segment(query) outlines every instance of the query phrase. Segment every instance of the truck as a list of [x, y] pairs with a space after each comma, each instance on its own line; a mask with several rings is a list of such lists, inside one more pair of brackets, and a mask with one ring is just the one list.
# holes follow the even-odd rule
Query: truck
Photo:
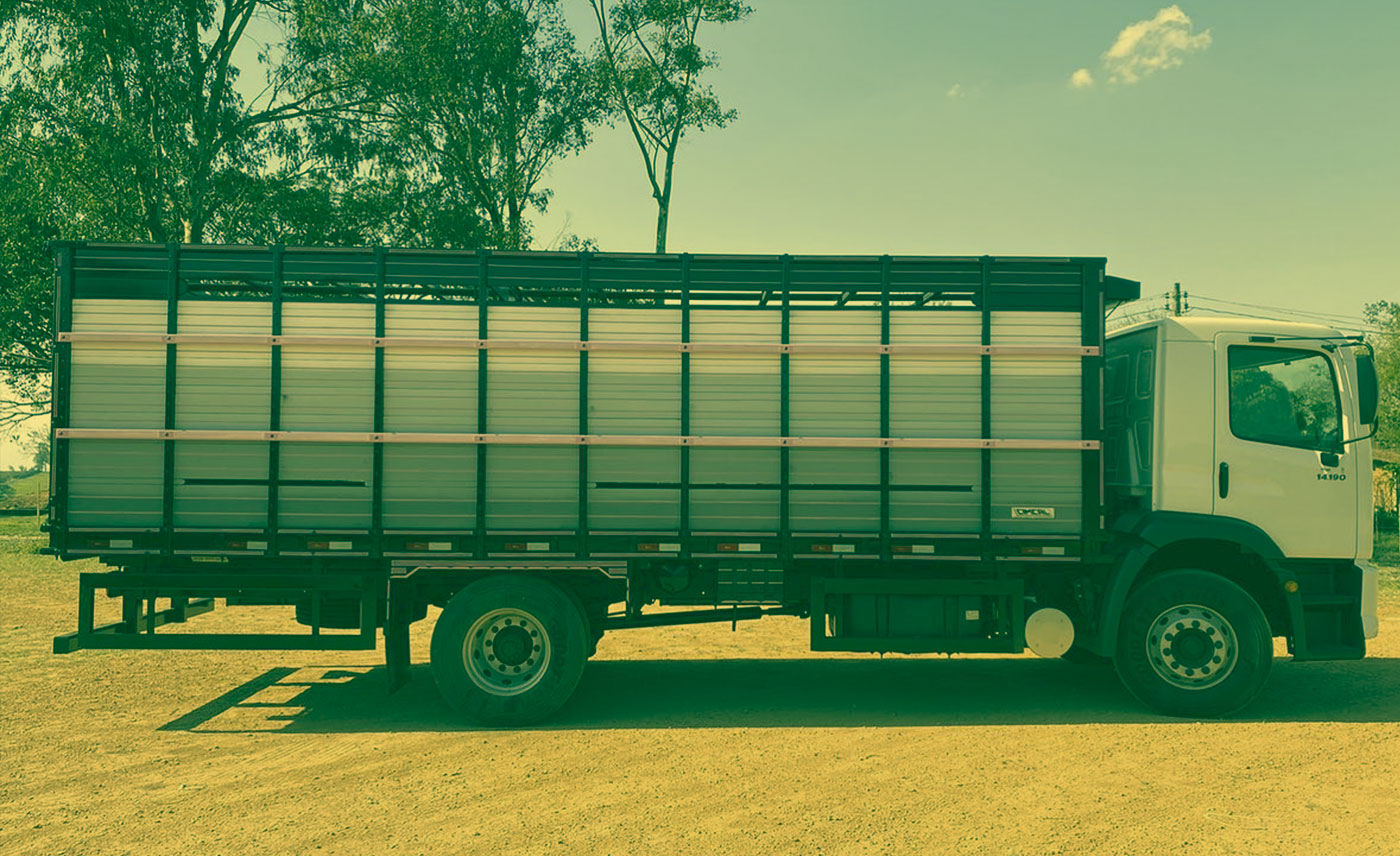
[[[54, 639], [54, 649], [375, 649], [382, 638], [390, 688], [409, 679], [409, 628], [437, 606], [429, 668], [447, 704], [473, 722], [504, 727], [543, 721], [568, 701], [605, 632], [788, 615], [807, 619], [815, 651], [1038, 654], [1115, 669], [1129, 692], [1150, 708], [1181, 717], [1227, 716], [1252, 702], [1264, 687], [1280, 637], [1296, 661], [1360, 658], [1377, 630], [1377, 572], [1370, 564], [1370, 449], [1379, 392], [1372, 352], [1363, 340], [1321, 325], [1223, 317], [1165, 317], [1106, 334], [1106, 316], [1141, 293], [1140, 283], [1107, 274], [1105, 258], [632, 254], [58, 242], [56, 256], [52, 477], [48, 551], [64, 560], [96, 559], [109, 570], [80, 572], [76, 631]], [[289, 606], [304, 632], [211, 633], [180, 625], [219, 604]], [[120, 604], [119, 621], [97, 621], [99, 591]]]

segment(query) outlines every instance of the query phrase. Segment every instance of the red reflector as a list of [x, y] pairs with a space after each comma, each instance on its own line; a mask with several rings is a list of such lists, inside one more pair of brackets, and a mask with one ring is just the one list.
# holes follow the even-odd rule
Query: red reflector
[[830, 553], [834, 551], [831, 544], [813, 544], [811, 547], [812, 552], [825, 553]]
[[639, 543], [637, 546], [637, 550], [641, 552], [655, 552], [659, 551], [659, 543]]
[[726, 552], [738, 552], [738, 543], [720, 543], [716, 545], [717, 551]]
[[1038, 546], [1026, 546], [1021, 548], [1021, 553], [1024, 555], [1042, 555], [1042, 547]]
[[329, 550], [329, 541], [309, 541], [307, 545], [309, 550]]
[[428, 542], [407, 542], [405, 545], [405, 549], [410, 550], [424, 551], [428, 550]]
[[893, 545], [891, 548], [892, 552], [897, 553], [913, 553], [912, 545], [905, 545]]
[[525, 551], [528, 546], [524, 543], [506, 543], [503, 548], [508, 551]]

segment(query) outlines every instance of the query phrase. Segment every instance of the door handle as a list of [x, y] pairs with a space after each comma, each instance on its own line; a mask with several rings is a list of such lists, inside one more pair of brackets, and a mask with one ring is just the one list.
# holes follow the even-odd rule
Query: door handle
[[1229, 488], [1229, 467], [1228, 463], [1222, 461], [1219, 465], [1218, 478], [1218, 489], [1219, 497], [1223, 499], [1228, 496]]

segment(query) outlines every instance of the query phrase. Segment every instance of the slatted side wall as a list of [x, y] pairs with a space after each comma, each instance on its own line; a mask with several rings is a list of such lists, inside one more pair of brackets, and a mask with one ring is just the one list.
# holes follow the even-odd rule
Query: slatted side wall
[[[690, 432], [695, 435], [723, 435], [749, 437], [778, 436], [781, 432], [780, 356], [772, 355], [697, 353], [690, 356]], [[690, 482], [705, 487], [692, 490], [690, 526], [697, 531], [778, 531], [780, 455], [778, 448], [748, 448], [740, 449], [696, 448], [691, 450]], [[782, 320], [780, 310], [757, 309], [740, 313], [711, 309], [695, 309], [690, 312], [690, 340], [697, 343], [716, 343], [736, 340], [776, 344], [781, 342]]]
[[[158, 441], [85, 439], [71, 441], [69, 477], [66, 481], [69, 517], [74, 526], [132, 527], [160, 525], [162, 510], [162, 450]], [[160, 344], [104, 343], [76, 343], [71, 346], [71, 380], [68, 386], [69, 424], [76, 428], [162, 428], [164, 417], [165, 346]], [[166, 326], [166, 304], [164, 300], [99, 298], [74, 302], [71, 327], [75, 332], [164, 333]]]
[[[448, 433], [472, 429], [476, 426], [478, 381], [477, 353], [449, 347], [387, 348], [384, 357], [384, 430], [394, 432]], [[387, 445], [384, 450], [383, 524], [385, 528], [470, 531], [474, 526], [476, 494], [476, 450], [469, 445]], [[472, 338], [477, 334], [478, 308], [474, 305], [443, 303], [407, 304], [397, 303], [386, 306], [386, 336], [391, 337], [417, 337]]]
[[[64, 365], [65, 429], [175, 429], [174, 440], [71, 438], [64, 445], [65, 525], [77, 529], [160, 527], [258, 533], [244, 539], [264, 544], [285, 532], [332, 533], [449, 533], [452, 552], [471, 552], [482, 531], [529, 537], [619, 533], [873, 536], [948, 536], [1076, 536], [1088, 529], [1083, 508], [1095, 460], [1072, 442], [1098, 439], [1085, 397], [1087, 369], [1099, 356], [1073, 357], [1075, 347], [1093, 343], [1102, 316], [1086, 322], [1102, 261], [995, 262], [977, 259], [794, 259], [767, 257], [636, 257], [337, 251], [85, 248], [69, 249], [71, 333], [281, 335], [277, 342], [72, 341]], [[1070, 441], [1064, 449], [713, 447], [546, 444], [490, 445], [483, 453], [473, 441], [373, 443], [370, 434], [455, 436], [490, 435], [795, 438], [918, 438]], [[188, 431], [355, 432], [359, 441], [304, 442], [183, 438]], [[793, 345], [793, 353], [678, 351], [681, 343]], [[1056, 347], [1058, 355], [977, 354], [982, 345]], [[170, 287], [172, 258], [178, 267], [176, 312], [158, 295]], [[484, 351], [462, 342], [479, 338], [512, 346]], [[859, 349], [837, 355], [802, 348], [834, 345]], [[587, 354], [559, 343], [598, 343]]]
[[[266, 443], [235, 443], [190, 440], [175, 443], [174, 524], [180, 527], [260, 528], [265, 523], [269, 456]], [[271, 397], [271, 355], [269, 347], [256, 345], [190, 345], [177, 352], [175, 427], [183, 429], [267, 429]], [[181, 301], [178, 305], [178, 330], [188, 333], [237, 333], [263, 336], [271, 333], [271, 303], [262, 302]]]

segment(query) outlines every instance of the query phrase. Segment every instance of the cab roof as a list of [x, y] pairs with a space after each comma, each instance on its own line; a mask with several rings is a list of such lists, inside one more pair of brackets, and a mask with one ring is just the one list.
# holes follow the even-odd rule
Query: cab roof
[[1319, 338], [1334, 339], [1351, 338], [1348, 334], [1327, 325], [1232, 316], [1183, 316], [1156, 319], [1129, 325], [1108, 333], [1109, 338], [1127, 334], [1152, 327], [1162, 327], [1167, 340], [1213, 340], [1218, 333], [1236, 333], [1284, 338]]

